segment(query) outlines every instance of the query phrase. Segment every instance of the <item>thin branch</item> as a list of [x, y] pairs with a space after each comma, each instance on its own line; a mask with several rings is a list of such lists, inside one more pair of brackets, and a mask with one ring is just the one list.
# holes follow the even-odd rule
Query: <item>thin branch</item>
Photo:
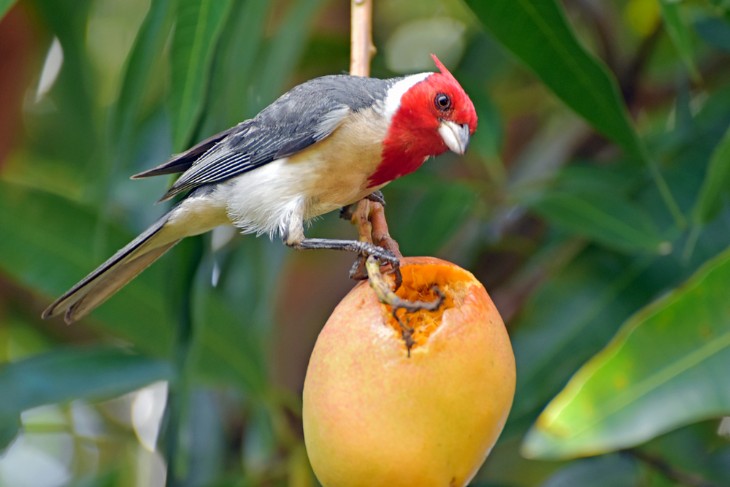
[[369, 76], [371, 59], [375, 52], [375, 48], [372, 41], [372, 0], [351, 0], [351, 51], [350, 74], [354, 76]]
[[668, 462], [662, 458], [637, 449], [625, 450], [630, 455], [653, 469], [671, 481], [679, 485], [690, 487], [720, 487], [715, 484], [706, 480], [700, 476], [677, 469]]

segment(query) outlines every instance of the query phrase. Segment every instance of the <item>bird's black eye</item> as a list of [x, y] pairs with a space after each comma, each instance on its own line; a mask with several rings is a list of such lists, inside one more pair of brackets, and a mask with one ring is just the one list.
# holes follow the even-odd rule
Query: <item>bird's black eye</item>
[[451, 108], [451, 100], [449, 96], [443, 93], [439, 93], [435, 96], [434, 101], [436, 108], [442, 111], [446, 111]]

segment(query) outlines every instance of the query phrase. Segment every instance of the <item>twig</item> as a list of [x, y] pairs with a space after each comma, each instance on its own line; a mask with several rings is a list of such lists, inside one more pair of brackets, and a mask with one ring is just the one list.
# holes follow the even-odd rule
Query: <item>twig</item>
[[632, 456], [658, 472], [671, 481], [678, 484], [690, 487], [718, 487], [717, 485], [697, 475], [689, 473], [679, 470], [671, 465], [664, 459], [637, 449], [626, 450], [626, 453]]
[[638, 94], [640, 82], [640, 78], [650, 59], [653, 54], [658, 41], [663, 31], [662, 24], [658, 23], [651, 33], [642, 40], [634, 56], [621, 72], [617, 72], [617, 76], [624, 101], [631, 112], [635, 114], [637, 110], [635, 103]]
[[368, 76], [370, 69], [370, 61], [375, 52], [375, 48], [372, 41], [372, 0], [351, 0], [351, 51], [350, 74], [354, 76]]

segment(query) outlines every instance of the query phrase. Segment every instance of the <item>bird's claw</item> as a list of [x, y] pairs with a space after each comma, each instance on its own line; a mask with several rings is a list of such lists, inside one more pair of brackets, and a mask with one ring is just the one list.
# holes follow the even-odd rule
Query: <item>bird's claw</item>
[[368, 279], [368, 274], [365, 265], [367, 258], [371, 255], [377, 259], [381, 265], [390, 265], [390, 269], [386, 273], [395, 273], [395, 291], [402, 285], [402, 275], [400, 269], [400, 260], [393, 252], [385, 248], [377, 246], [368, 242], [361, 242], [362, 246], [362, 250], [360, 254], [354, 262], [349, 273], [350, 278], [354, 280], [364, 280]]
[[400, 266], [400, 261], [396, 255], [391, 251], [383, 247], [381, 247], [369, 242], [363, 242], [361, 254], [366, 258], [371, 255], [377, 259], [383, 264], [391, 264], [394, 268]]

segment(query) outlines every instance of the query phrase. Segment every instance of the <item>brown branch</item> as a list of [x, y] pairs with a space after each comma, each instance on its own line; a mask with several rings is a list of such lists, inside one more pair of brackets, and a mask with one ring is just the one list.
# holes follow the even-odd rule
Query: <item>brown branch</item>
[[371, 59], [375, 52], [375, 48], [372, 41], [372, 0], [351, 0], [351, 51], [350, 74], [354, 76], [369, 76], [370, 66]]

